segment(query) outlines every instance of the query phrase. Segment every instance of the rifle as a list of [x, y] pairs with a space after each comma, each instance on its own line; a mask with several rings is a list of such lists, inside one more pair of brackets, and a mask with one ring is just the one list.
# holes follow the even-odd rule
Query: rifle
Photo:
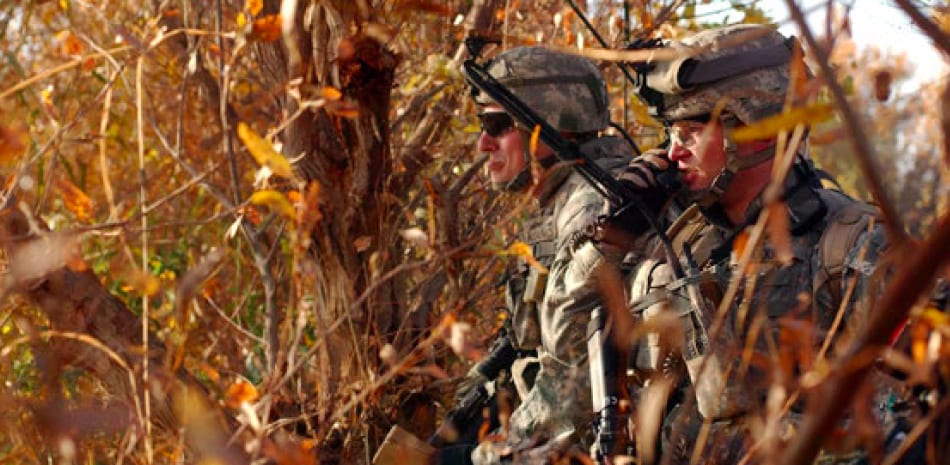
[[509, 368], [515, 359], [530, 355], [530, 351], [520, 351], [515, 349], [508, 335], [503, 332], [493, 344], [488, 356], [480, 362], [477, 369], [489, 381], [476, 386], [465, 393], [460, 401], [447, 415], [445, 420], [431, 437], [425, 442], [396, 425], [389, 431], [372, 462], [377, 465], [427, 464], [440, 448], [448, 446], [455, 442], [458, 432], [471, 425], [480, 424], [482, 411], [495, 394], [494, 381], [503, 369]]
[[[471, 56], [463, 63], [463, 74], [467, 82], [478, 91], [484, 92], [520, 124], [539, 131], [539, 139], [549, 147], [560, 160], [569, 162], [574, 170], [611, 204], [612, 216], [601, 219], [601, 223], [615, 221], [634, 209], [644, 219], [660, 240], [674, 275], [678, 279], [686, 276], [669, 239], [653, 212], [647, 205], [641, 196], [649, 193], [637, 192], [618, 181], [582, 152], [574, 141], [567, 140], [553, 127], [492, 76], [484, 66], [475, 61], [488, 41], [479, 37], [468, 37], [465, 42]], [[596, 312], [599, 328], [595, 329], [588, 341], [590, 367], [593, 376], [592, 383], [599, 383], [593, 393], [598, 441], [594, 445], [597, 459], [605, 462], [608, 454], [613, 453], [617, 436], [618, 415], [619, 393], [616, 389], [617, 362], [616, 351], [604, 334], [606, 315]], [[613, 380], [604, 379], [613, 375]]]
[[489, 353], [476, 367], [477, 371], [483, 375], [488, 381], [473, 388], [466, 392], [456, 406], [447, 414], [444, 422], [428, 441], [432, 445], [436, 447], [442, 447], [453, 442], [455, 434], [449, 434], [453, 431], [460, 432], [472, 425], [481, 423], [482, 411], [488, 404], [495, 393], [494, 381], [502, 370], [510, 368], [512, 364], [516, 359], [532, 355], [533, 351], [520, 351], [514, 348], [513, 344], [507, 334], [502, 332], [493, 344]]
[[621, 452], [627, 455], [633, 455], [631, 446], [629, 450], [617, 451], [617, 440], [626, 436], [620, 405], [620, 400], [623, 396], [623, 390], [618, 388], [624, 374], [621, 367], [625, 367], [624, 357], [610, 341], [607, 325], [607, 315], [605, 307], [599, 306], [593, 310], [588, 327], [588, 356], [591, 379], [592, 407], [597, 416], [594, 427], [595, 433], [591, 454], [598, 463], [607, 463], [608, 456]]

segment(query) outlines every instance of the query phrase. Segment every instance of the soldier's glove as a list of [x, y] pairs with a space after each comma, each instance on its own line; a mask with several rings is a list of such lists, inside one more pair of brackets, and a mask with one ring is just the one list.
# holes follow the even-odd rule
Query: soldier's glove
[[471, 391], [483, 385], [491, 380], [480, 370], [479, 364], [475, 364], [468, 372], [465, 377], [458, 385], [455, 395], [455, 399], [456, 405]]
[[[648, 151], [631, 161], [618, 178], [620, 182], [639, 196], [654, 217], [659, 216], [661, 209], [682, 187], [682, 182], [680, 174], [675, 164], [668, 159], [666, 151], [662, 149], [654, 149]], [[632, 205], [625, 205], [614, 211], [609, 211], [604, 219], [605, 227], [616, 230], [617, 229], [629, 236], [637, 237], [649, 228], [649, 223], [640, 210]], [[618, 230], [610, 232], [615, 235]]]
[[522, 355], [514, 347], [507, 333], [503, 331], [494, 342], [487, 356], [472, 367], [460, 384], [456, 393], [456, 400], [460, 400], [473, 389], [497, 378], [501, 371], [510, 369], [513, 362]]

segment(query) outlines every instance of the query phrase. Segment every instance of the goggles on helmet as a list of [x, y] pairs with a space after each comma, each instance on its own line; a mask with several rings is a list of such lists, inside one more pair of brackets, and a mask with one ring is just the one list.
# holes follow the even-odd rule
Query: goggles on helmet
[[484, 112], [477, 115], [480, 122], [481, 131], [492, 137], [499, 137], [514, 128], [515, 123], [512, 117], [508, 114], [504, 112]]

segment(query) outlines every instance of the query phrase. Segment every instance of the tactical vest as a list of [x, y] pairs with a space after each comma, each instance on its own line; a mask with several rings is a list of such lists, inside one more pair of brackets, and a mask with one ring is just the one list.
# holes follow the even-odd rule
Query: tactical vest
[[[814, 195], [801, 206], [789, 199], [789, 217], [811, 221], [810, 225], [800, 230], [792, 237], [793, 263], [783, 267], [771, 258], [771, 248], [765, 247], [763, 256], [757, 257], [758, 269], [754, 292], [746, 296], [742, 288], [737, 295], [737, 299], [751, 298], [731, 311], [726, 325], [742, 333], [748, 329], [749, 320], [742, 321], [742, 308], [763, 309], [769, 318], [777, 318], [798, 307], [801, 293], [810, 294], [813, 317], [819, 328], [827, 329], [835, 318], [842, 296], [842, 279], [849, 253], [875, 218], [877, 212], [871, 207], [832, 190], [807, 188]], [[647, 375], [668, 369], [670, 357], [697, 360], [704, 350], [705, 335], [695, 334], [696, 325], [689, 325], [686, 317], [695, 313], [685, 291], [687, 284], [696, 284], [709, 309], [717, 309], [733, 274], [732, 239], [726, 230], [714, 226], [698, 208], [692, 206], [670, 226], [668, 234], [678, 255], [682, 256], [683, 250], [688, 244], [700, 268], [698, 276], [675, 280], [663, 256], [658, 252], [640, 265], [632, 276], [630, 308], [645, 323], [658, 320], [662, 315], [678, 317], [682, 322], [687, 341], [680, 355], [666, 353], [669, 343], [661, 342], [659, 333], [649, 334], [641, 340], [634, 359], [637, 370]], [[709, 387], [710, 399], [700, 399], [700, 410], [706, 418], [723, 418], [741, 413], [747, 407], [745, 399], [730, 399], [731, 384], [726, 373], [712, 373], [707, 368], [701, 381], [722, 385]], [[814, 198], [821, 201], [821, 218], [807, 219], [808, 215], [815, 209]], [[698, 396], [704, 386], [696, 386]]]
[[[547, 273], [529, 264], [521, 258], [514, 273], [506, 282], [506, 304], [510, 313], [510, 322], [516, 348], [524, 349], [535, 349], [541, 342], [537, 316], [537, 307], [543, 298], [547, 279]], [[554, 259], [556, 250], [556, 225], [552, 214], [553, 205], [543, 209], [535, 216], [524, 222], [524, 229], [520, 239], [530, 247], [533, 256], [545, 269], [549, 269]]]

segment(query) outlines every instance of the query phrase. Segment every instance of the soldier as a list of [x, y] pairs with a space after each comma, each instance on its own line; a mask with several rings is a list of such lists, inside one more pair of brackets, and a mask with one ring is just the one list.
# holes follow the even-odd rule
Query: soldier
[[[581, 233], [601, 214], [602, 197], [568, 166], [560, 165], [551, 149], [540, 143], [535, 154], [529, 151], [531, 128], [523, 128], [485, 94], [474, 90], [482, 131], [477, 144], [479, 152], [488, 153], [487, 172], [495, 189], [513, 194], [532, 193], [537, 201], [536, 208], [524, 222], [520, 239], [530, 245], [534, 256], [545, 268], [524, 265], [506, 282], [506, 298], [510, 313], [508, 335], [517, 349], [537, 351], [537, 375], [520, 375], [518, 367], [531, 366], [524, 359], [515, 363], [513, 374], [522, 402], [511, 414], [503, 443], [489, 441], [478, 446], [469, 457], [476, 464], [523, 462], [534, 456], [541, 457], [589, 436], [591, 399], [586, 361], [585, 332], [591, 309], [599, 303], [590, 272], [597, 263], [608, 258]], [[488, 72], [565, 137], [579, 144], [580, 150], [609, 172], [619, 172], [631, 159], [632, 148], [620, 138], [602, 135], [609, 122], [608, 96], [604, 79], [596, 66], [582, 57], [554, 52], [542, 47], [519, 47], [502, 52], [487, 65]], [[468, 385], [485, 382], [478, 364], [470, 374]]]
[[[807, 135], [796, 149], [795, 160], [769, 214], [787, 214], [789, 246], [781, 248], [770, 238], [754, 252], [751, 266], [743, 273], [737, 272], [738, 236], [757, 220], [767, 201], [765, 192], [776, 171], [776, 138], [739, 142], [732, 138], [733, 131], [782, 112], [789, 84], [794, 42], [763, 25], [738, 25], [700, 32], [684, 40], [664, 45], [690, 52], [682, 59], [656, 64], [645, 72], [646, 81], [638, 92], [668, 128], [672, 140], [666, 155], [682, 176], [690, 206], [667, 231], [685, 274], [677, 274], [657, 242], [630, 275], [630, 308], [642, 321], [666, 328], [638, 340], [635, 358], [637, 378], [651, 383], [679, 372], [689, 385], [689, 396], [672, 410], [663, 427], [662, 463], [687, 464], [697, 451], [705, 464], [736, 464], [751, 447], [763, 452], [776, 451], [775, 441], [754, 443], [764, 435], [745, 434], [752, 428], [762, 432], [769, 423], [760, 414], [771, 411], [783, 420], [771, 430], [785, 433], [801, 414], [803, 403], [788, 400], [800, 375], [815, 365], [796, 356], [802, 349], [814, 354], [826, 340], [840, 342], [847, 331], [853, 331], [869, 310], [866, 304], [879, 290], [877, 262], [887, 243], [875, 209], [840, 192], [824, 188], [808, 156]], [[873, 412], [884, 432], [895, 431], [894, 395], [901, 389], [893, 378], [876, 373]], [[824, 453], [819, 463], [862, 463], [868, 454], [893, 449], [899, 434], [885, 434], [877, 443], [844, 444], [844, 455]], [[653, 178], [669, 166], [636, 159], [622, 177], [639, 188], [653, 186]], [[627, 217], [621, 227], [640, 232], [642, 219]], [[725, 305], [722, 301], [733, 279], [741, 283]], [[791, 374], [779, 362], [793, 359]], [[673, 195], [657, 187], [654, 195]], [[780, 409], [788, 401], [791, 407], [786, 414]], [[720, 325], [717, 309], [725, 308]]]

